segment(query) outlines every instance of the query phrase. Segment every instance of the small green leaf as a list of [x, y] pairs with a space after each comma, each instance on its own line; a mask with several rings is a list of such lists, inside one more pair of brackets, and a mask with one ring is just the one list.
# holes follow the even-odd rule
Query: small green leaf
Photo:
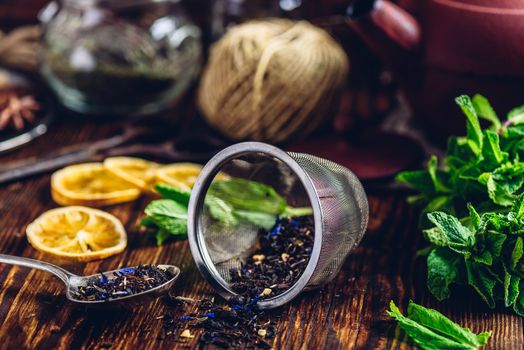
[[396, 180], [400, 182], [408, 185], [412, 188], [420, 192], [425, 193], [431, 193], [435, 192], [433, 183], [431, 178], [428, 172], [424, 171], [405, 171], [400, 173], [396, 176]]
[[[514, 312], [520, 316], [524, 317], [524, 293], [519, 293], [518, 297], [514, 304]], [[524, 291], [524, 280], [522, 277], [519, 284], [519, 289], [520, 291]]]
[[470, 98], [466, 95], [463, 95], [456, 98], [455, 101], [460, 107], [466, 116], [467, 118], [467, 142], [471, 149], [475, 155], [479, 155], [481, 151], [483, 143], [482, 131], [480, 125], [477, 114], [473, 106]]
[[210, 194], [207, 194], [205, 198], [205, 204], [213, 218], [226, 226], [231, 227], [237, 225], [238, 221], [234, 213], [234, 208], [228, 203], [220, 198]]
[[503, 247], [504, 243], [506, 240], [506, 236], [505, 234], [493, 231], [486, 231], [481, 235], [484, 245], [484, 249], [488, 251], [495, 257], [500, 257]]
[[495, 307], [494, 294], [493, 290], [496, 284], [496, 276], [487, 266], [476, 263], [470, 261], [466, 261], [466, 270], [467, 272], [468, 284], [474, 288], [481, 297], [488, 305], [491, 309]]
[[173, 200], [187, 207], [189, 203], [190, 195], [190, 191], [178, 188], [168, 184], [158, 183], [155, 187], [162, 197]]
[[469, 204], [467, 205], [470, 216], [471, 224], [473, 225], [474, 229], [478, 230], [480, 227], [481, 222], [481, 218], [480, 216], [471, 203], [467, 203]]
[[515, 245], [512, 251], [511, 256], [510, 265], [512, 269], [516, 269], [518, 263], [523, 256], [524, 254], [524, 243], [522, 237], [518, 237], [515, 242]]
[[454, 244], [461, 245], [466, 247], [470, 247], [474, 245], [475, 241], [474, 235], [467, 227], [463, 226], [457, 218], [451, 215], [449, 215], [443, 212], [434, 212], [428, 214], [428, 218], [436, 227], [442, 231], [450, 245]]
[[246, 211], [238, 210], [234, 212], [236, 216], [246, 222], [248, 222], [256, 226], [269, 230], [275, 225], [276, 217], [274, 214], [260, 212], [250, 211]]
[[429, 161], [427, 166], [428, 168], [428, 172], [430, 176], [435, 189], [438, 192], [449, 193], [450, 189], [441, 181], [441, 174], [439, 173], [438, 166], [438, 160], [436, 156], [432, 156]]
[[439, 300], [443, 300], [449, 298], [450, 294], [449, 287], [452, 283], [456, 283], [458, 281], [459, 269], [463, 259], [460, 255], [445, 248], [437, 248], [432, 250], [427, 259], [427, 270], [428, 268], [427, 284], [429, 291]]
[[144, 211], [149, 217], [156, 215], [160, 215], [180, 219], [187, 220], [187, 207], [184, 206], [175, 201], [168, 199], [161, 199], [159, 200], [154, 200], [148, 205]]
[[490, 130], [486, 130], [484, 133], [484, 139], [482, 151], [482, 154], [484, 158], [484, 164], [492, 167], [496, 167], [503, 162], [507, 161], [508, 157], [507, 153], [501, 151], [499, 143], [499, 138], [498, 134]]
[[517, 197], [514, 202], [511, 209], [511, 212], [515, 214], [516, 217], [522, 217], [520, 216], [524, 215], [524, 194], [522, 194]]
[[515, 125], [519, 124], [524, 123], [524, 105], [515, 108], [511, 110], [508, 114], [507, 118], [511, 123]]
[[[517, 300], [520, 293], [519, 286], [521, 278], [519, 276], [510, 274], [504, 266], [504, 274], [505, 272], [504, 281], [504, 302], [506, 307], [509, 307], [514, 304]], [[524, 294], [524, 289], [523, 292]]]
[[494, 130], [498, 130], [501, 126], [501, 123], [499, 118], [489, 102], [484, 96], [477, 94], [472, 98], [472, 103], [478, 116], [482, 118], [491, 122]]
[[500, 185], [495, 180], [491, 173], [487, 181], [487, 187], [489, 196], [493, 201], [495, 203], [501, 206], [507, 207], [512, 206], [515, 198], [515, 196], [508, 192]]
[[187, 235], [187, 208], [184, 206], [172, 200], [166, 199], [152, 201], [146, 208], [145, 212], [149, 220], [153, 221], [159, 228], [167, 231], [174, 235], [185, 236]]

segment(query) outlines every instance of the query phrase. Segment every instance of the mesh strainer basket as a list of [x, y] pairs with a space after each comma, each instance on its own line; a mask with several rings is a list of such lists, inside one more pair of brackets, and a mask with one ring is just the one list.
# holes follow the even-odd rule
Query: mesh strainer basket
[[301, 292], [319, 287], [333, 279], [339, 271], [346, 257], [359, 243], [364, 234], [368, 219], [368, 203], [363, 187], [355, 175], [348, 169], [338, 164], [312, 155], [297, 153], [287, 153], [271, 145], [255, 142], [247, 142], [234, 145], [223, 150], [210, 160], [200, 174], [193, 188], [189, 208], [188, 232], [191, 250], [198, 269], [207, 281], [226, 299], [236, 294], [231, 288], [229, 273], [232, 268], [238, 268], [244, 259], [254, 252], [259, 226], [245, 224], [227, 229], [216, 224], [204, 204], [209, 187], [215, 178], [226, 175], [261, 182], [271, 186], [294, 207], [310, 206], [313, 210], [315, 232], [313, 249], [305, 270], [295, 283], [283, 293], [258, 302], [258, 307], [262, 309], [278, 307], [290, 301]]

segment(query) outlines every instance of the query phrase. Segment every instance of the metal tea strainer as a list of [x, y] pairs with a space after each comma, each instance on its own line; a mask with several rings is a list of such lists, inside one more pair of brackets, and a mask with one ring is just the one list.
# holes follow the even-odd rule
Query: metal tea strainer
[[287, 153], [271, 145], [255, 142], [246, 142], [233, 145], [223, 150], [210, 160], [202, 170], [193, 188], [189, 205], [188, 233], [191, 251], [198, 268], [206, 280], [226, 299], [236, 294], [231, 288], [229, 275], [232, 268], [238, 268], [244, 259], [252, 254], [256, 248], [259, 227], [252, 224], [242, 224], [229, 229], [218, 225], [204, 204], [210, 186], [213, 180], [228, 176], [260, 182], [271, 186], [293, 207], [312, 207], [315, 226], [314, 243], [310, 258], [304, 271], [295, 283], [284, 292], [273, 297], [258, 301], [258, 307], [264, 309], [277, 307], [287, 303], [303, 291], [319, 287], [333, 279], [339, 271], [346, 257], [359, 243], [365, 232], [368, 220], [368, 203], [363, 187], [355, 175], [348, 169], [338, 164], [312, 155], [297, 153]]

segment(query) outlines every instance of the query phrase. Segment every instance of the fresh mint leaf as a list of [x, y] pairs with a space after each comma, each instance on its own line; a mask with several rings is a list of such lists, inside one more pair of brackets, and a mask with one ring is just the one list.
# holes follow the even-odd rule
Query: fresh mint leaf
[[495, 180], [492, 174], [490, 174], [486, 183], [488, 191], [489, 196], [493, 202], [499, 205], [504, 207], [508, 207], [512, 205], [516, 197], [510, 193], [502, 186]]
[[524, 195], [519, 195], [515, 200], [510, 211], [511, 213], [515, 214], [516, 217], [520, 217], [524, 215]]
[[524, 254], [524, 245], [523, 238], [521, 237], [517, 237], [514, 247], [511, 253], [510, 266], [514, 271], [517, 267], [518, 262], [521, 260]]
[[403, 183], [410, 185], [414, 189], [422, 193], [426, 194], [430, 194], [435, 192], [434, 184], [428, 172], [424, 171], [406, 171], [400, 173], [396, 176], [396, 180]]
[[280, 196], [273, 187], [259, 182], [236, 178], [228, 180], [213, 182], [210, 187], [207, 193], [224, 200], [231, 204], [235, 209], [244, 210], [251, 210], [268, 213], [277, 214], [283, 213], [287, 206], [287, 204], [283, 197]]
[[521, 280], [520, 276], [512, 274], [508, 271], [506, 267], [504, 267], [504, 303], [507, 308], [513, 305], [517, 302], [520, 292], [519, 285]]
[[450, 192], [450, 190], [441, 180], [442, 174], [438, 169], [438, 160], [436, 156], [432, 156], [429, 162], [428, 163], [428, 172], [432, 181], [434, 187], [437, 192], [441, 192], [445, 193]]
[[474, 234], [468, 228], [461, 224], [457, 218], [443, 212], [433, 212], [428, 214], [428, 219], [443, 233], [448, 246], [458, 249], [462, 247], [467, 248], [473, 246], [475, 242]]
[[461, 327], [447, 318], [436, 310], [425, 308], [410, 301], [408, 309], [408, 313], [407, 317], [403, 315], [393, 301], [390, 301], [390, 308], [387, 312], [388, 316], [398, 321], [398, 324], [415, 343], [423, 349], [428, 350], [457, 349], [463, 349], [474, 350], [486, 344], [490, 336], [490, 332], [484, 332], [478, 335], [476, 335], [468, 329]]
[[238, 224], [238, 220], [235, 216], [233, 207], [225, 201], [215, 196], [208, 194], [205, 199], [205, 204], [209, 211], [211, 215], [214, 219], [227, 226], [235, 226]]
[[469, 345], [475, 348], [488, 344], [486, 343], [490, 335], [490, 332], [484, 332], [477, 335], [467, 328], [462, 327], [434, 309], [429, 309], [410, 301], [408, 308], [408, 317], [424, 326], [448, 337], [458, 342]]
[[145, 212], [147, 215], [149, 220], [153, 221], [159, 228], [167, 231], [174, 235], [181, 236], [187, 236], [187, 207], [169, 199], [161, 199], [153, 201], [146, 207]]
[[183, 220], [187, 220], [187, 207], [173, 200], [167, 199], [153, 200], [145, 209], [145, 213], [150, 217], [157, 215], [158, 216], [164, 216]]
[[276, 215], [297, 216], [307, 216], [313, 213], [312, 208], [308, 207], [304, 208], [295, 208], [288, 206], [284, 198], [278, 194], [274, 188], [263, 183], [242, 179], [231, 179], [229, 180], [219, 181], [212, 183], [206, 196], [210, 196], [219, 198], [228, 203], [235, 212], [241, 211], [245, 214], [248, 210], [255, 213], [263, 213]]
[[463, 256], [444, 248], [436, 248], [430, 252], [427, 258], [428, 271], [427, 284], [429, 291], [439, 300], [443, 300], [449, 298], [450, 294], [449, 287], [452, 283], [456, 283], [458, 280], [459, 270], [463, 262]]
[[168, 184], [158, 183], [155, 188], [163, 198], [172, 200], [187, 207], [189, 203], [190, 195], [190, 191], [187, 191]]
[[479, 214], [470, 202], [467, 206], [468, 207], [469, 215], [471, 223], [474, 229], [478, 230], [480, 228], [481, 224], [481, 218]]
[[483, 95], [476, 94], [472, 99], [472, 103], [476, 112], [479, 117], [489, 121], [492, 123], [492, 127], [496, 132], [501, 126], [501, 122], [499, 118], [491, 105], [487, 99]]
[[475, 155], [479, 155], [481, 151], [483, 143], [482, 131], [480, 125], [476, 111], [471, 101], [470, 97], [466, 95], [463, 95], [456, 98], [455, 101], [460, 107], [466, 116], [467, 118], [467, 142], [471, 149]]
[[507, 161], [508, 157], [508, 153], [501, 151], [500, 146], [499, 137], [497, 133], [490, 130], [485, 130], [483, 136], [484, 141], [483, 143], [482, 154], [485, 161], [485, 165], [490, 167], [494, 166], [495, 167], [502, 163]]
[[519, 288], [518, 288], [520, 292], [514, 304], [514, 312], [520, 316], [524, 317], [524, 292], [521, 292], [524, 291], [524, 279], [522, 278], [521, 277], [519, 284]]
[[524, 105], [515, 108], [511, 110], [508, 114], [508, 120], [513, 124], [520, 124], [524, 123]]
[[488, 305], [491, 309], [495, 307], [494, 292], [493, 290], [496, 284], [496, 276], [487, 266], [477, 263], [470, 261], [466, 261], [466, 267], [468, 282], [468, 284], [474, 288], [481, 297]]
[[256, 226], [269, 230], [275, 225], [276, 217], [275, 215], [268, 213], [259, 212], [253, 211], [248, 211], [236, 210], [235, 213], [236, 216], [246, 222], [248, 222]]

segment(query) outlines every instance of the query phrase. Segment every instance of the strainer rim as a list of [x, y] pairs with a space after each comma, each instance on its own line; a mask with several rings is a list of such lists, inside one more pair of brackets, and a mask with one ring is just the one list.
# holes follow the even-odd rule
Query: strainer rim
[[264, 153], [281, 161], [295, 173], [307, 192], [313, 211], [315, 229], [313, 249], [308, 264], [296, 282], [286, 291], [274, 297], [258, 301], [257, 306], [261, 309], [274, 308], [288, 303], [304, 290], [314, 273], [319, 260], [322, 246], [322, 213], [320, 199], [313, 182], [309, 175], [290, 154], [274, 146], [260, 142], [240, 142], [224, 149], [211, 158], [201, 171], [193, 187], [190, 198], [188, 213], [188, 238], [192, 255], [198, 269], [202, 275], [222, 297], [227, 298], [237, 294], [228, 287], [227, 281], [220, 275], [207, 250], [203, 235], [199, 229], [199, 218], [203, 210], [205, 194], [214, 177], [227, 162], [240, 156], [251, 153]]

